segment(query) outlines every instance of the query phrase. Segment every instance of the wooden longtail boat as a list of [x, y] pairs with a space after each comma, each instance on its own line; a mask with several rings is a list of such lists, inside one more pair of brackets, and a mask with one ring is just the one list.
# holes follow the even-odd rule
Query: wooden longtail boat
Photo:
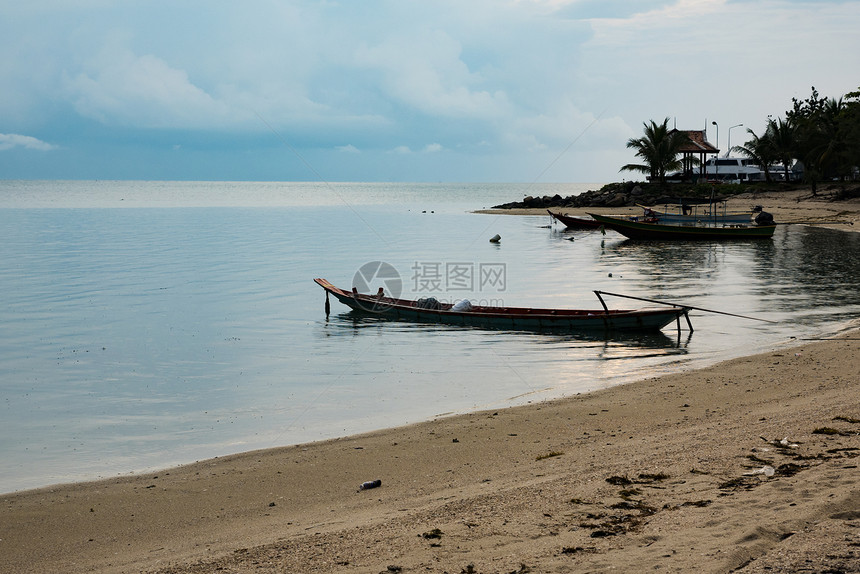
[[761, 207], [747, 211], [727, 211], [725, 201], [720, 204], [710, 203], [702, 205], [681, 203], [671, 210], [667, 204], [663, 209], [652, 206], [636, 204], [644, 210], [646, 218], [656, 218], [657, 222], [669, 224], [677, 223], [698, 224], [708, 223], [713, 224], [750, 224], [754, 213], [761, 212]]
[[593, 219], [569, 216], [561, 213], [555, 213], [550, 210], [547, 210], [551, 217], [565, 225], [568, 228], [574, 229], [579, 228], [598, 228], [602, 225]]
[[606, 228], [611, 229], [631, 239], [660, 240], [701, 240], [764, 239], [773, 237], [776, 225], [766, 225], [700, 224], [693, 225], [675, 224], [665, 224], [641, 221], [636, 221], [594, 214], [589, 214]]
[[650, 331], [659, 330], [676, 320], [680, 331], [680, 317], [684, 315], [689, 326], [689, 307], [672, 305], [668, 307], [625, 310], [613, 310], [607, 308], [599, 292], [595, 292], [603, 304], [603, 309], [588, 310], [520, 308], [514, 307], [474, 306], [462, 311], [454, 310], [452, 304], [439, 302], [434, 299], [405, 300], [385, 296], [381, 290], [375, 295], [357, 293], [355, 289], [348, 291], [336, 287], [323, 278], [315, 278], [315, 282], [325, 290], [327, 295], [327, 311], [329, 294], [345, 305], [358, 312], [394, 319], [488, 328], [537, 331], [565, 331], [569, 332], [592, 331]]

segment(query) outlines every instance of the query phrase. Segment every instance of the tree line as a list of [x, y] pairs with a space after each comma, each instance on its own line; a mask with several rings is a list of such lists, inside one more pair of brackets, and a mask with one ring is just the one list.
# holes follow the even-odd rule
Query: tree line
[[[760, 135], [748, 128], [749, 140], [728, 150], [744, 155], [760, 165], [768, 182], [772, 181], [771, 171], [774, 167], [784, 169], [784, 178], [788, 182], [789, 170], [796, 161], [802, 164], [804, 181], [810, 184], [815, 194], [817, 182], [836, 179], [843, 180], [855, 178], [860, 164], [860, 88], [838, 99], [822, 97], [813, 86], [811, 96], [803, 100], [792, 98], [792, 108], [786, 111], [783, 118], [768, 117], [764, 132]], [[687, 134], [668, 127], [669, 117], [659, 124], [652, 120], [644, 124], [644, 137], [628, 139], [627, 145], [643, 163], [624, 165], [620, 171], [637, 171], [648, 174], [651, 180], [665, 183], [667, 173], [680, 170], [682, 163], [678, 156], [683, 145], [689, 141]]]

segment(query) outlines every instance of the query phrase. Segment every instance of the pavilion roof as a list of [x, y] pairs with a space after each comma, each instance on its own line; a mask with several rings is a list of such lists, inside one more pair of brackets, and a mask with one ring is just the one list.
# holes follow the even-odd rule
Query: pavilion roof
[[679, 132], [684, 134], [688, 137], [688, 141], [681, 147], [680, 152], [683, 153], [703, 153], [707, 154], [712, 153], [719, 153], [718, 149], [706, 140], [705, 131], [703, 130], [681, 130], [673, 129], [670, 133], [675, 132]]

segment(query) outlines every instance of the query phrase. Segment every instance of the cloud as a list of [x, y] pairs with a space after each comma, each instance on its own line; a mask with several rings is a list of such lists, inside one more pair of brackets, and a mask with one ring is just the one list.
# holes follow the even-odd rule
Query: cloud
[[77, 112], [83, 116], [111, 125], [174, 129], [203, 128], [222, 122], [232, 114], [229, 106], [215, 99], [190, 81], [187, 72], [170, 66], [163, 60], [151, 55], [137, 56], [127, 51], [116, 51], [108, 50], [88, 66], [90, 70], [66, 79], [66, 92]]
[[[461, 166], [453, 177], [496, 181], [502, 172], [529, 180], [552, 164], [548, 177], [592, 181], [615, 178], [618, 166], [633, 161], [624, 143], [641, 133], [642, 122], [670, 117], [684, 130], [716, 122], [754, 127], [790, 107], [791, 97], [806, 98], [813, 84], [823, 95], [839, 97], [858, 86], [847, 71], [860, 66], [860, 39], [854, 29], [860, 15], [860, 2], [772, 0], [469, 0], [330, 2], [291, 0], [247, 4], [155, 0], [143, 3], [108, 0], [39, 0], [28, 3], [0, 3], [0, 33], [14, 50], [0, 56], [0, 130], [20, 134], [32, 133], [57, 144], [71, 166], [90, 164], [96, 177], [100, 166], [134, 166], [137, 178], [146, 172], [137, 159], [148, 156], [153, 167], [161, 150], [169, 151], [178, 179], [194, 160], [239, 178], [256, 177], [266, 153], [289, 145], [321, 166], [360, 167], [360, 177], [414, 179], [419, 172], [445, 179], [438, 167]], [[43, 161], [36, 174], [55, 173], [63, 163]], [[391, 153], [409, 155], [409, 161], [391, 163]]]
[[0, 133], [0, 152], [18, 147], [28, 149], [42, 151], [50, 151], [56, 149], [56, 146], [30, 136], [15, 134], [6, 134]]
[[380, 86], [392, 100], [417, 111], [438, 117], [461, 118], [499, 118], [510, 112], [511, 106], [504, 91], [500, 89], [485, 88], [489, 82], [482, 75], [469, 69], [462, 58], [462, 45], [443, 30], [419, 30], [416, 34], [404, 35], [394, 35], [374, 44], [359, 47], [355, 56], [356, 64], [379, 76]]
[[[859, 64], [860, 47], [853, 24], [860, 16], [860, 3], [824, 1], [814, 4], [777, 0], [751, 2], [738, 0], [679, 0], [668, 6], [656, 2], [652, 8], [623, 19], [603, 18], [589, 21], [594, 30], [594, 38], [583, 46], [579, 78], [592, 92], [604, 94], [604, 104], [613, 113], [619, 112], [638, 133], [641, 122], [671, 117], [681, 129], [698, 129], [709, 126], [713, 120], [730, 125], [741, 123], [754, 128], [763, 127], [768, 114], [778, 115], [791, 107], [791, 97], [807, 97], [812, 84], [829, 97], [840, 97], [855, 81], [843, 71]], [[840, 58], [833, 58], [833, 48], [841, 45]], [[849, 55], [848, 44], [857, 49]]]
[[653, 0], [646, 2], [639, 0], [614, 0], [610, 2], [603, 0], [552, 0], [547, 3], [553, 7], [557, 14], [566, 18], [579, 19], [605, 18], [610, 19], [625, 19], [643, 11], [649, 11], [654, 10], [662, 6], [676, 4], [678, 0]]

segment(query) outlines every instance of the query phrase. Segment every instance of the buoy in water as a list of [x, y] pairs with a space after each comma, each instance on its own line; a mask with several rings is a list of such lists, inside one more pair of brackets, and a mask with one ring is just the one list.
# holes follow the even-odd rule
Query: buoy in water
[[492, 243], [499, 243], [501, 239], [500, 235], [498, 233], [488, 240]]

